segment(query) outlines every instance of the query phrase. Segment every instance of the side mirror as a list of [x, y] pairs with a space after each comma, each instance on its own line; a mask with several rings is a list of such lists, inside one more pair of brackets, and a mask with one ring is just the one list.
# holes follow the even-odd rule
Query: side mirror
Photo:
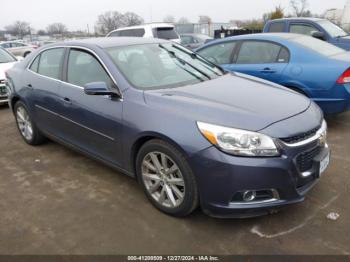
[[89, 95], [100, 96], [107, 96], [116, 97], [120, 98], [120, 94], [116, 91], [110, 90], [105, 82], [91, 82], [93, 83], [89, 83], [84, 86], [84, 90], [85, 94]]
[[312, 37], [325, 41], [326, 40], [326, 36], [324, 32], [323, 32], [316, 31], [312, 33]]
[[20, 56], [16, 56], [17, 61], [23, 61], [24, 59], [24, 57]]

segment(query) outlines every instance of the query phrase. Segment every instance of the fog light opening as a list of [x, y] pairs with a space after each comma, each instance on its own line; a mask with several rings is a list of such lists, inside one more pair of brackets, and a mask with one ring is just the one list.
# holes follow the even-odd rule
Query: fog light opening
[[256, 198], [256, 191], [245, 191], [243, 194], [243, 200], [246, 202], [250, 202], [255, 200]]

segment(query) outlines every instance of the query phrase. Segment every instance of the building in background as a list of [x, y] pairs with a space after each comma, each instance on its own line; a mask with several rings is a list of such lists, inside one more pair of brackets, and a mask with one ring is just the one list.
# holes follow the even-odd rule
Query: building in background
[[327, 10], [325, 14], [325, 18], [341, 26], [346, 30], [349, 32], [350, 32], [350, 0], [347, 0], [347, 1], [344, 8], [342, 9], [333, 9]]

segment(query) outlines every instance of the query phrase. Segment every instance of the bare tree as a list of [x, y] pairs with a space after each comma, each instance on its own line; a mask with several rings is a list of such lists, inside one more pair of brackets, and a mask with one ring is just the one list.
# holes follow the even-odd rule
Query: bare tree
[[174, 23], [175, 21], [175, 17], [171, 15], [168, 15], [164, 17], [163, 22], [170, 23]]
[[47, 34], [47, 32], [43, 29], [41, 29], [37, 31], [37, 33], [39, 36], [43, 36]]
[[186, 17], [182, 17], [178, 20], [178, 24], [189, 24], [190, 22]]
[[306, 16], [311, 12], [307, 10], [308, 6], [309, 5], [308, 0], [290, 0], [290, 5], [293, 11], [293, 14], [298, 17], [301, 17]]
[[199, 23], [202, 24], [208, 24], [212, 22], [212, 20], [209, 16], [205, 15], [201, 15], [200, 17], [199, 15]]
[[276, 6], [274, 11], [266, 13], [263, 15], [263, 19], [265, 23], [269, 20], [273, 20], [277, 19], [282, 18], [285, 16], [284, 11], [284, 9], [279, 5], [280, 6]]
[[62, 23], [55, 23], [48, 25], [46, 29], [46, 30], [49, 35], [53, 35], [55, 34], [59, 35], [63, 35], [68, 31], [67, 26]]
[[106, 34], [109, 32], [119, 28], [125, 26], [125, 22], [123, 14], [122, 14], [117, 11], [109, 11], [98, 16], [98, 19], [95, 25], [95, 29], [98, 33], [102, 34]]
[[106, 34], [114, 30], [122, 27], [138, 25], [143, 23], [144, 19], [135, 13], [131, 12], [126, 12], [128, 13], [123, 14], [117, 11], [108, 11], [110, 12], [105, 12], [105, 13], [98, 16], [98, 19], [95, 25], [95, 31], [100, 34]]
[[16, 21], [11, 25], [5, 26], [6, 31], [7, 31], [11, 34], [18, 36], [19, 38], [23, 38], [26, 34], [30, 34], [31, 29], [29, 23], [24, 21]]
[[135, 13], [131, 12], [127, 12], [123, 15], [124, 17], [124, 24], [127, 26], [132, 26], [139, 25], [144, 23], [144, 19]]

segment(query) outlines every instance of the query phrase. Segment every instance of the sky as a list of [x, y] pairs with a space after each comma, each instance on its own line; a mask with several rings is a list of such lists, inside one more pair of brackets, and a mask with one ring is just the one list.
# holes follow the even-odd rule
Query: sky
[[[30, 22], [31, 26], [36, 30], [45, 29], [48, 24], [58, 22], [62, 22], [67, 26], [69, 30], [86, 30], [88, 24], [91, 30], [92, 30], [99, 14], [112, 10], [123, 12], [131, 11], [136, 13], [143, 17], [146, 22], [161, 22], [166, 15], [173, 15], [177, 20], [181, 17], [186, 17], [192, 22], [198, 22], [198, 15], [209, 15], [214, 22], [227, 22], [232, 19], [236, 20], [256, 18], [262, 17], [262, 14], [272, 10], [275, 6], [280, 5], [285, 8], [286, 12], [290, 11], [289, 0], [176, 0], [172, 1], [166, 0], [21, 0], [9, 1], [1, 0], [0, 28], [2, 29], [16, 20], [22, 20]], [[322, 14], [326, 10], [332, 8], [342, 8], [348, 0], [309, 0], [309, 9], [314, 13]]]

